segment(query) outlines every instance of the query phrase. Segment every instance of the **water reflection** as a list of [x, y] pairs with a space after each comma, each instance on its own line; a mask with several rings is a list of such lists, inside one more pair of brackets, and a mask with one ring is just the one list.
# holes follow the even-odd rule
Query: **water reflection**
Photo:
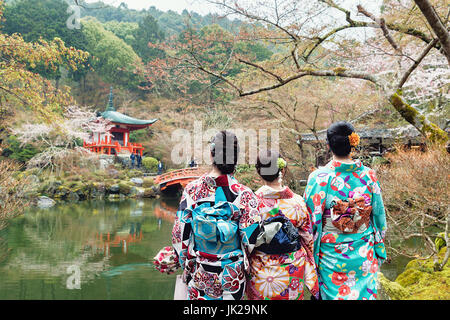
[[[163, 201], [146, 199], [115, 202], [106, 201], [84, 202], [60, 205], [50, 209], [31, 209], [24, 215], [14, 220], [9, 227], [0, 231], [0, 299], [173, 299], [175, 275], [160, 274], [152, 265], [152, 259], [159, 249], [171, 243], [171, 231], [178, 203], [177, 199]], [[382, 272], [392, 280], [402, 271], [409, 259], [397, 259], [382, 265]], [[68, 282], [72, 274], [67, 271], [70, 266], [79, 267], [81, 279], [80, 289], [68, 289]]]
[[[170, 244], [170, 235], [177, 204], [172, 202], [164, 203], [158, 200], [130, 200], [118, 202], [86, 202], [74, 204], [65, 204], [46, 210], [33, 209], [14, 221], [9, 227], [1, 231], [0, 238], [0, 299], [169, 299], [173, 298], [174, 277], [161, 274], [152, 267], [151, 260], [161, 247]], [[66, 269], [71, 266], [78, 266], [81, 274], [81, 290], [67, 290], [67, 281], [70, 276]]]

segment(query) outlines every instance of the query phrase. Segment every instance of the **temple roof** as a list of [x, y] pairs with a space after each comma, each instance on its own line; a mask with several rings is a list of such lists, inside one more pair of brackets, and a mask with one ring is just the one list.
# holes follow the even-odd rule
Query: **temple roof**
[[108, 104], [106, 109], [105, 112], [101, 113], [101, 116], [105, 119], [107, 119], [114, 123], [126, 124], [131, 125], [137, 125], [141, 126], [146, 125], [150, 125], [158, 121], [158, 119], [144, 120], [134, 118], [121, 113], [115, 110], [115, 108], [113, 102], [113, 90], [111, 86]]
[[[416, 138], [421, 136], [421, 134], [416, 128], [411, 125], [401, 127], [393, 128], [355, 128], [355, 130], [359, 135], [362, 139], [379, 138], [389, 139], [406, 138]], [[305, 133], [300, 135], [303, 141], [316, 141], [316, 137], [311, 133]], [[324, 130], [317, 131], [317, 135], [320, 141], [326, 141], [326, 129]]]

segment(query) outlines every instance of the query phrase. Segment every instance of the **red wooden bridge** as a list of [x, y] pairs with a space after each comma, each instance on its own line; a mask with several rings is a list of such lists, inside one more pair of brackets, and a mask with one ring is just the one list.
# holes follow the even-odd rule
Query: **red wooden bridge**
[[160, 186], [160, 190], [163, 191], [168, 187], [171, 186], [179, 185], [183, 188], [190, 182], [197, 179], [209, 171], [209, 167], [195, 167], [193, 168], [189, 168], [172, 171], [158, 176], [154, 179], [154, 183]]

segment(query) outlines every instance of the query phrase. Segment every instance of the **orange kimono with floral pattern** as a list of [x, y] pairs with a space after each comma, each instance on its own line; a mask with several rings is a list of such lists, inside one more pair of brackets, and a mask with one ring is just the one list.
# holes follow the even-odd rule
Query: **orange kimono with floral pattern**
[[263, 186], [255, 194], [261, 199], [259, 209], [263, 220], [270, 218], [270, 211], [278, 207], [281, 211], [294, 225], [298, 230], [301, 240], [301, 246], [299, 250], [286, 254], [267, 254], [255, 249], [250, 258], [250, 279], [247, 285], [247, 297], [252, 300], [270, 299], [271, 300], [303, 300], [305, 285], [314, 297], [318, 298], [319, 294], [318, 278], [313, 257], [313, 246], [312, 225], [311, 220], [304, 201], [302, 197], [294, 193], [287, 187], [280, 191], [275, 190], [267, 186]]

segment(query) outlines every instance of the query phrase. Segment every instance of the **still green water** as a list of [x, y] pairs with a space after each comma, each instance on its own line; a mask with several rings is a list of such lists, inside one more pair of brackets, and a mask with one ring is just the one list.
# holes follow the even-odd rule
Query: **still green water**
[[[153, 267], [152, 259], [162, 247], [170, 244], [173, 219], [177, 206], [176, 200], [170, 202], [157, 200], [131, 200], [118, 202], [99, 201], [57, 205], [50, 209], [31, 209], [22, 216], [13, 220], [9, 227], [0, 231], [0, 299], [173, 299], [175, 275], [162, 274]], [[79, 270], [81, 282], [78, 290], [73, 277], [77, 275], [75, 270]]]
[[[50, 209], [31, 208], [22, 216], [13, 220], [7, 228], [0, 231], [0, 299], [164, 299], [173, 299], [175, 275], [160, 274], [152, 265], [152, 259], [161, 248], [171, 243], [171, 232], [178, 200], [146, 200], [129, 200], [117, 202], [98, 201], [61, 204]], [[382, 266], [382, 272], [392, 281], [402, 271], [407, 261], [397, 259]], [[80, 280], [79, 287], [74, 279], [79, 275]]]

